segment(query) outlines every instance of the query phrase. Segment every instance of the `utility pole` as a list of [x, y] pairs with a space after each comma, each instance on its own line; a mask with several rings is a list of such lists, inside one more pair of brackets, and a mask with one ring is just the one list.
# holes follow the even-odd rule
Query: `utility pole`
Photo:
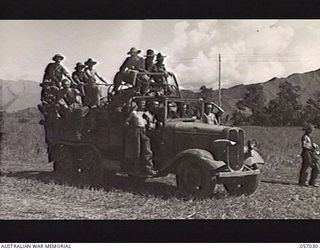
[[218, 104], [221, 108], [221, 54], [219, 54], [219, 70], [218, 85]]

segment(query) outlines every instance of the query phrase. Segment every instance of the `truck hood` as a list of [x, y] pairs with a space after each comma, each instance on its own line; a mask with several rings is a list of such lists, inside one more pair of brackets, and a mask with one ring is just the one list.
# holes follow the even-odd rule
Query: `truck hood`
[[[230, 127], [226, 126], [207, 124], [203, 123], [199, 121], [190, 122], [180, 121], [170, 121], [166, 123], [165, 128], [176, 132], [187, 133], [201, 133], [214, 134], [219, 133], [219, 135], [222, 131], [226, 129], [230, 129]], [[237, 129], [238, 128], [232, 127], [233, 129]]]

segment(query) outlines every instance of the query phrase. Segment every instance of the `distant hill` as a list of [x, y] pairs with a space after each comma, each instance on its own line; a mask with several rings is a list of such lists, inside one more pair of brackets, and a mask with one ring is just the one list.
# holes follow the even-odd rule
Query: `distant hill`
[[[275, 77], [266, 82], [250, 84], [242, 84], [226, 89], [222, 89], [222, 106], [226, 111], [226, 113], [231, 113], [236, 107], [237, 101], [243, 97], [246, 91], [247, 86], [257, 84], [263, 86], [264, 94], [265, 92], [267, 102], [276, 97], [279, 90], [279, 84], [283, 82], [287, 81], [293, 84], [293, 86], [299, 85], [301, 88], [301, 96], [299, 100], [301, 104], [305, 105], [305, 103], [316, 91], [320, 91], [320, 69], [304, 73], [296, 73], [287, 77], [279, 78]], [[20, 110], [31, 107], [35, 107], [40, 101], [40, 93], [41, 89], [38, 82], [25, 80], [14, 81], [0, 80], [1, 110], [7, 102], [11, 100], [13, 96], [12, 92], [15, 92], [20, 95], [6, 111], [11, 112]], [[199, 92], [185, 89], [181, 90], [183, 98], [199, 98]], [[218, 98], [218, 91], [216, 90], [211, 93], [211, 99], [217, 103]]]
[[[226, 89], [221, 89], [222, 103], [222, 107], [227, 111], [225, 112], [231, 114], [233, 110], [236, 109], [236, 104], [238, 100], [242, 99], [246, 92], [246, 88], [250, 85], [259, 85], [263, 86], [263, 90], [266, 97], [266, 102], [268, 102], [272, 99], [276, 97], [279, 90], [279, 85], [286, 81], [290, 82], [294, 86], [300, 86], [301, 89], [299, 101], [304, 106], [306, 102], [315, 93], [320, 90], [320, 69], [304, 73], [296, 73], [291, 75], [287, 77], [279, 78], [275, 77], [265, 82], [259, 83], [249, 84], [242, 84]], [[193, 92], [193, 94], [188, 90], [182, 90], [182, 97], [187, 97], [198, 98], [200, 94]], [[216, 90], [211, 93], [211, 99], [216, 102], [218, 101], [218, 91]]]
[[38, 82], [27, 80], [21, 80], [17, 81], [5, 80], [0, 79], [0, 97], [1, 95], [0, 104], [0, 109], [8, 112], [12, 112], [22, 110], [31, 107], [36, 107], [40, 102], [40, 96], [41, 88]]

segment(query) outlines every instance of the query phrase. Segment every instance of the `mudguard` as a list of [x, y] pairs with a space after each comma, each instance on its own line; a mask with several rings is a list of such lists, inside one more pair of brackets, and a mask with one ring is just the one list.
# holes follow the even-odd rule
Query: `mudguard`
[[263, 164], [265, 163], [262, 157], [261, 156], [256, 150], [252, 149], [247, 153], [249, 153], [249, 157], [247, 157], [244, 161], [244, 165], [251, 166], [255, 164]]
[[190, 158], [195, 159], [201, 162], [208, 170], [213, 171], [221, 167], [226, 165], [226, 163], [222, 161], [216, 161], [211, 153], [205, 150], [201, 149], [188, 149], [183, 151], [178, 154], [166, 164], [164, 168], [161, 169], [161, 171], [168, 171], [168, 172], [173, 169], [179, 161], [186, 158]]

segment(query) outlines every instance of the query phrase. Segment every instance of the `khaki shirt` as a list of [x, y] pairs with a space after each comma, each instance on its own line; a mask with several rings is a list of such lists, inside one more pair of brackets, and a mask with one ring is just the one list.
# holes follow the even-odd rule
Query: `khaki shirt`
[[135, 110], [130, 113], [128, 118], [127, 121], [130, 124], [136, 127], [144, 128], [147, 124], [147, 121], [143, 118], [144, 112], [142, 111], [135, 111]]
[[51, 80], [59, 82], [62, 80], [63, 76], [69, 76], [69, 74], [68, 72], [61, 64], [57, 63], [49, 63], [46, 68], [45, 71], [44, 78], [43, 76], [43, 81], [47, 80]]
[[219, 123], [217, 119], [215, 114], [213, 113], [205, 114], [204, 112], [203, 118], [203, 122], [206, 122], [204, 123], [210, 124], [219, 125]]
[[138, 56], [139, 57], [127, 57], [124, 62], [121, 66], [119, 70], [120, 72], [124, 72], [129, 69], [136, 70], [140, 70], [144, 69], [144, 60], [143, 58]]

